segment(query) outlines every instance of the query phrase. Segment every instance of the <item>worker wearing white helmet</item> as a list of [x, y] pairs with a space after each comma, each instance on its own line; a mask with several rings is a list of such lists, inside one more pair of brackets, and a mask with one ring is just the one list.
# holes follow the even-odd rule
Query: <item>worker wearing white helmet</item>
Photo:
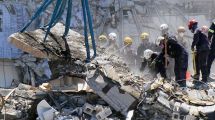
[[165, 66], [165, 61], [164, 57], [160, 57], [158, 53], [156, 52], [151, 51], [153, 50], [147, 49], [144, 51], [144, 55], [143, 57], [144, 59], [147, 63], [147, 65], [150, 69], [150, 73], [153, 73], [151, 74], [155, 76], [153, 77], [156, 77], [158, 73], [162, 76], [160, 77], [167, 78]]
[[115, 41], [116, 41], [117, 37], [117, 34], [112, 32], [111, 34], [110, 32], [108, 36], [110, 40]]
[[161, 36], [162, 37], [158, 37], [156, 44], [162, 48], [162, 51], [159, 56], [165, 58], [165, 67], [167, 67], [167, 56], [171, 58], [174, 58], [175, 62], [174, 68], [175, 78], [175, 79], [181, 87], [185, 87], [186, 85], [186, 73], [188, 65], [188, 54], [184, 48], [176, 41], [174, 37], [170, 37], [166, 38], [168, 40], [165, 40], [165, 38]]
[[118, 50], [118, 46], [116, 42], [117, 40], [117, 34], [113, 32], [111, 33], [109, 33], [107, 42], [102, 48], [106, 49], [107, 52], [114, 52], [114, 51]]
[[160, 25], [161, 35], [164, 36], [168, 35], [168, 32], [169, 28], [167, 24], [162, 24]]

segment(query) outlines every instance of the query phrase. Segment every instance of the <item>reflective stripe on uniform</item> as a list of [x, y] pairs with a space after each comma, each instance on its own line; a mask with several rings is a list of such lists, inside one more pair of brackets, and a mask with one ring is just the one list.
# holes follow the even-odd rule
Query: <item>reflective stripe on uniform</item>
[[214, 30], [210, 29], [208, 31], [212, 33], [214, 33]]

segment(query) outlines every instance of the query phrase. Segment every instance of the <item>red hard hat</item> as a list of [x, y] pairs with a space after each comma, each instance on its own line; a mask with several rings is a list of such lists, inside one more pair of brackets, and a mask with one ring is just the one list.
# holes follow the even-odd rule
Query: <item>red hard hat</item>
[[192, 20], [189, 20], [188, 26], [189, 30], [193, 27], [193, 25], [197, 24], [198, 22], [194, 19], [190, 19]]

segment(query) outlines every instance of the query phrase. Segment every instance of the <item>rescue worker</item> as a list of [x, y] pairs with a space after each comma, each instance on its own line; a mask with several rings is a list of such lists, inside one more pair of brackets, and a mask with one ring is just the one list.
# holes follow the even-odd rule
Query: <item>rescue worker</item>
[[[206, 35], [208, 38], [208, 34], [209, 28], [205, 25], [201, 27], [201, 29], [202, 33]], [[210, 41], [209, 40], [209, 42], [210, 42]]]
[[190, 21], [189, 19], [188, 27], [190, 31], [194, 34], [193, 39], [192, 46], [191, 44], [191, 49], [193, 52], [195, 47], [196, 49], [196, 73], [193, 77], [193, 78], [198, 80], [200, 75], [200, 71], [201, 71], [202, 77], [202, 82], [207, 82], [207, 78], [208, 74], [207, 69], [207, 60], [210, 48], [209, 46], [209, 42], [207, 36], [201, 31], [202, 30], [198, 28], [198, 23], [195, 19], [191, 19]]
[[167, 36], [168, 38], [169, 34], [168, 32], [169, 28], [167, 24], [162, 24], [160, 26], [161, 34], [164, 38], [165, 37]]
[[103, 47], [106, 43], [108, 39], [105, 35], [100, 35], [98, 38], [100, 47]]
[[123, 50], [123, 54], [127, 55], [128, 54], [133, 54], [132, 46], [133, 40], [131, 37], [125, 37], [124, 40], [124, 44], [125, 48]]
[[208, 78], [210, 76], [211, 68], [213, 62], [215, 58], [215, 20], [214, 20], [211, 25], [208, 31], [208, 38], [211, 45], [210, 46], [211, 49], [210, 50], [207, 63], [208, 74]]
[[131, 69], [135, 68], [135, 56], [136, 56], [133, 49], [132, 50], [133, 39], [132, 38], [127, 36], [127, 37], [124, 38], [124, 42], [123, 57], [125, 58], [125, 62], [128, 64]]
[[178, 43], [180, 43], [187, 51], [188, 53], [188, 47], [189, 49], [188, 43], [187, 39], [186, 41], [184, 37], [185, 31], [185, 27], [181, 26], [179, 26], [177, 30], [177, 39]]
[[[174, 59], [173, 58], [169, 58], [168, 56], [168, 60], [169, 62], [168, 66], [164, 66], [166, 67], [167, 74], [168, 72], [167, 77], [171, 79], [175, 77], [174, 68]], [[157, 38], [160, 38], [160, 40], [163, 36], [165, 39], [166, 41], [169, 36], [170, 36], [175, 38], [176, 40], [175, 36], [171, 36], [169, 33], [169, 26], [166, 24], [161, 24], [160, 27], [161, 32], [161, 36]], [[165, 63], [166, 62], [165, 64], [167, 64], [167, 59], [166, 59]], [[160, 49], [159, 51], [161, 51]]]
[[151, 67], [150, 73], [154, 73], [154, 77], [156, 77], [158, 73], [165, 79], [167, 78], [165, 66], [165, 58], [162, 56], [159, 57], [159, 53], [155, 52], [151, 51], [153, 50], [147, 49], [144, 51], [144, 61], [148, 62], [147, 63], [147, 65], [150, 69]]
[[107, 52], [113, 52], [117, 50], [118, 50], [118, 46], [116, 42], [117, 38], [117, 34], [113, 32], [111, 33], [109, 33], [108, 37], [108, 41], [106, 43], [102, 48], [105, 48]]
[[150, 48], [149, 38], [149, 34], [145, 32], [143, 32], [140, 36], [141, 42], [137, 49], [137, 56], [136, 60], [137, 62], [137, 66], [141, 66], [140, 68], [140, 72], [141, 70], [142, 72], [147, 64], [144, 60], [143, 62], [143, 58], [140, 56], [143, 56], [144, 51], [148, 48]]
[[138, 56], [142, 56], [145, 49], [146, 50], [149, 46], [149, 34], [145, 32], [143, 32], [140, 36], [141, 42], [137, 49], [137, 54]]
[[[180, 86], [181, 87], [186, 87], [186, 73], [188, 65], [188, 54], [184, 48], [176, 41], [175, 37], [167, 37], [165, 38], [161, 36], [157, 38], [156, 45], [160, 46], [162, 49], [161, 54], [160, 52], [159, 57], [164, 57], [165, 59], [165, 67], [166, 67], [168, 63], [167, 60], [167, 55], [175, 60], [174, 71], [175, 75], [175, 79]], [[165, 34], [162, 35], [166, 36]]]

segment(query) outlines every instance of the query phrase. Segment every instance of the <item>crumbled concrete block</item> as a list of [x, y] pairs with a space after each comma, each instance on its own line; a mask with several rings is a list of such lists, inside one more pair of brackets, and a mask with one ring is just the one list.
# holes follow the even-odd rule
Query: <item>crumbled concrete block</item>
[[112, 112], [110, 108], [104, 108], [103, 110], [96, 114], [96, 117], [98, 120], [102, 120], [106, 118], [110, 115], [112, 114]]
[[85, 103], [85, 105], [83, 107], [83, 112], [87, 114], [92, 116], [95, 111], [94, 106], [91, 105], [87, 103]]

